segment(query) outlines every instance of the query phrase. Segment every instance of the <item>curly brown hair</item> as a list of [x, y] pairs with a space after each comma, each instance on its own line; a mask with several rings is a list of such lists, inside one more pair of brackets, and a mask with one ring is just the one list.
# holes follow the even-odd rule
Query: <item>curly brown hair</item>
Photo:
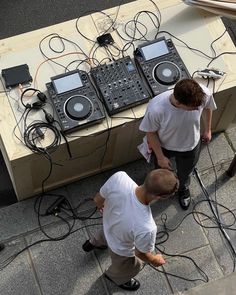
[[205, 94], [202, 88], [201, 87], [195, 80], [191, 79], [185, 79], [181, 80], [175, 85], [174, 90], [174, 96], [177, 101], [182, 104], [189, 107], [199, 107], [203, 103], [205, 98]]

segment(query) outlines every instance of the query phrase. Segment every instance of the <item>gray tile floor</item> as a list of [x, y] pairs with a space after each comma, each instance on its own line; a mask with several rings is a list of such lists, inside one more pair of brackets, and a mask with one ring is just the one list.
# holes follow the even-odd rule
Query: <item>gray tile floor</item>
[[[109, 264], [109, 259], [107, 251], [97, 251], [87, 254], [82, 251], [81, 244], [100, 226], [101, 220], [83, 221], [77, 220], [73, 230], [76, 231], [65, 239], [60, 241], [46, 241], [30, 247], [17, 256], [10, 264], [0, 271], [0, 294], [9, 295], [48, 295], [55, 294], [59, 295], [88, 294], [126, 294], [103, 277], [102, 273]], [[167, 253], [186, 255], [193, 258], [198, 265], [208, 276], [211, 283], [205, 284], [202, 280], [204, 279], [190, 260], [182, 257], [176, 257], [166, 256], [167, 263], [159, 272], [147, 266], [141, 271], [138, 277], [142, 285], [137, 294], [150, 294], [167, 295], [188, 290], [186, 294], [235, 294], [235, 276], [230, 274], [234, 266], [232, 256], [218, 229], [213, 228], [203, 228], [193, 219], [193, 215], [189, 215], [177, 229], [170, 233], [169, 240], [159, 247]], [[0, 14], [3, 25], [0, 34], [0, 39], [74, 18], [95, 7], [98, 10], [118, 5], [120, 1], [116, 0], [103, 0], [95, 2], [90, 0], [80, 0], [78, 8], [78, 1], [46, 1], [40, 0], [34, 5], [28, 0], [18, 2], [9, 0], [2, 3]], [[6, 246], [0, 254], [0, 269], [6, 264], [13, 255], [33, 243], [46, 238], [39, 227], [37, 216], [34, 211], [34, 198], [0, 209], [0, 239]], [[218, 179], [217, 190], [217, 200], [235, 213], [236, 207], [236, 200], [235, 196], [236, 186], [235, 177], [229, 179], [225, 173], [234, 155], [236, 148], [236, 126], [233, 125], [224, 132], [215, 136], [209, 147], [216, 169]], [[83, 199], [91, 197], [115, 170], [112, 170], [64, 187], [55, 192], [66, 195], [74, 207]], [[153, 204], [152, 209], [160, 231], [163, 227], [161, 217], [162, 213], [167, 213], [167, 227], [172, 229], [177, 226], [187, 213], [180, 209], [176, 200], [172, 199], [166, 202]], [[203, 148], [198, 166], [201, 177], [211, 196], [215, 198], [215, 175], [207, 149]], [[48, 216], [40, 219], [44, 230], [55, 237], [65, 234], [68, 229], [62, 221], [55, 217]], [[121, 167], [140, 184], [148, 170], [152, 169], [144, 161], [140, 161]], [[0, 182], [5, 184], [0, 191], [2, 206], [14, 202], [14, 192], [6, 175], [1, 168], [0, 177]], [[204, 199], [204, 195], [194, 177], [191, 184], [193, 199], [192, 209], [197, 202]], [[235, 42], [236, 22], [228, 19], [223, 19], [234, 42]], [[233, 217], [225, 208], [220, 208], [222, 218], [227, 224], [235, 222]], [[195, 218], [205, 226], [212, 226], [212, 222], [200, 213], [195, 213]], [[197, 211], [212, 216], [206, 201], [196, 206]], [[42, 206], [45, 210], [52, 202], [52, 196], [44, 199]], [[236, 242], [235, 230], [226, 230], [235, 246]], [[188, 281], [163, 273], [163, 271], [190, 279]], [[82, 214], [86, 208], [81, 208], [78, 213]], [[4, 168], [4, 164], [1, 159], [0, 165]]]
[[[215, 225], [202, 213], [213, 216], [206, 201], [196, 204], [205, 198], [195, 177], [192, 177], [191, 188], [193, 198], [190, 210], [186, 212], [181, 210], [175, 198], [164, 202], [157, 202], [152, 205], [153, 215], [158, 225], [159, 233], [163, 228], [162, 217], [166, 214], [167, 218], [166, 225], [169, 230], [169, 239], [158, 247], [166, 252], [166, 264], [158, 269], [153, 269], [147, 264], [137, 277], [142, 285], [136, 294], [153, 294], [164, 295], [183, 292], [197, 286], [205, 285], [205, 275], [201, 273], [190, 259], [184, 256], [191, 257], [204, 272], [212, 282], [232, 273], [234, 265], [231, 253], [226, 242], [217, 228], [208, 228]], [[96, 231], [101, 225], [101, 219], [83, 221], [77, 220], [71, 234], [66, 238], [60, 241], [44, 241], [28, 248], [20, 254], [7, 266], [1, 271], [0, 288], [1, 294], [48, 295], [55, 294], [59, 295], [86, 294], [127, 294], [101, 275], [110, 264], [107, 250], [90, 253], [84, 253], [81, 247], [84, 241]], [[236, 125], [232, 125], [225, 132], [215, 135], [209, 146], [209, 150], [215, 166], [214, 170], [206, 147], [202, 148], [201, 156], [197, 167], [202, 180], [211, 197], [230, 209], [234, 214], [236, 210], [236, 200], [235, 196], [236, 186], [235, 176], [231, 179], [225, 173], [231, 163], [236, 147]], [[40, 229], [37, 216], [34, 210], [34, 199], [29, 199], [4, 208], [0, 209], [0, 236], [6, 247], [0, 254], [0, 267], [4, 266], [4, 261], [27, 246], [43, 239], [47, 239]], [[65, 195], [74, 207], [83, 200], [93, 196], [108, 177], [118, 169], [116, 169], [70, 184], [53, 192]], [[43, 230], [49, 235], [55, 238], [68, 233], [68, 226], [58, 217], [47, 216], [40, 218]], [[152, 168], [142, 159], [119, 168], [126, 171], [138, 183], [142, 183], [145, 174]], [[235, 220], [234, 216], [224, 208], [220, 207], [222, 221], [227, 224], [232, 224]], [[91, 201], [82, 205], [78, 211], [79, 217], [90, 213], [94, 208]], [[42, 204], [42, 211], [46, 210], [56, 197], [45, 197]], [[234, 230], [226, 229], [234, 246], [236, 245], [236, 234]], [[198, 212], [186, 216], [193, 209]], [[61, 216], [66, 217], [65, 213], [61, 212]], [[157, 241], [164, 240], [160, 236]], [[175, 277], [180, 276], [187, 280]], [[216, 179], [215, 172], [218, 180], [216, 185]], [[180, 224], [179, 228], [174, 230]]]

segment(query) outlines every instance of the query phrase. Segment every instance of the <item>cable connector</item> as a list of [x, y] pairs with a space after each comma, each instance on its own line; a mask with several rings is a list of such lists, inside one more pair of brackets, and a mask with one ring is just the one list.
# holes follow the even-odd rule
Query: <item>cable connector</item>
[[25, 106], [26, 109], [31, 109], [32, 105], [31, 107], [31, 104], [27, 103]]
[[41, 102], [45, 103], [47, 99], [46, 95], [44, 93], [40, 92], [37, 94], [37, 96]]
[[36, 127], [35, 130], [35, 131], [37, 135], [40, 139], [44, 139], [44, 134], [40, 127]]
[[54, 215], [59, 212], [60, 212], [60, 207], [66, 200], [67, 199], [63, 196], [62, 196], [60, 197], [56, 200], [56, 201], [52, 203], [46, 211], [46, 215]]
[[45, 118], [48, 123], [51, 124], [55, 121], [53, 117], [50, 113], [45, 112]]
[[40, 109], [43, 105], [43, 102], [41, 101], [37, 101], [32, 104], [32, 108], [38, 110], [36, 109]]
[[114, 42], [114, 41], [110, 33], [106, 33], [106, 34], [101, 35], [97, 37], [97, 41], [99, 45], [99, 46], [103, 47], [101, 46], [106, 46], [110, 44], [113, 44]]
[[198, 69], [197, 74], [203, 78], [209, 78], [218, 79], [223, 77], [225, 73], [225, 72], [213, 69], [210, 69], [206, 68], [208, 69], [199, 70]]

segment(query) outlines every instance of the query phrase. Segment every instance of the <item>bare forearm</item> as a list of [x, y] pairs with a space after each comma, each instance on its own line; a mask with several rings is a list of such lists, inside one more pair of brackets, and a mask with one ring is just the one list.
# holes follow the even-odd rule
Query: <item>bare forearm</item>
[[162, 265], [165, 264], [165, 261], [161, 254], [155, 254], [155, 255], [150, 252], [146, 253], [143, 253], [136, 249], [135, 251], [135, 255], [143, 261], [148, 263], [152, 264], [152, 265], [157, 267]]
[[146, 253], [142, 253], [138, 251], [135, 252], [137, 253], [135, 253], [137, 257], [141, 259], [143, 261], [148, 263], [152, 263], [153, 259], [154, 261], [155, 256], [156, 255], [154, 255], [150, 252]]
[[103, 208], [105, 200], [100, 194], [101, 193], [97, 193], [94, 198], [94, 201], [98, 209], [99, 209]]
[[155, 132], [150, 132], [148, 133], [147, 134], [147, 139], [149, 144], [156, 156], [157, 160], [158, 166], [165, 169], [169, 169], [172, 170], [171, 164], [168, 158], [165, 157], [162, 151], [161, 144], [157, 133]]
[[161, 147], [160, 141], [157, 133], [155, 132], [147, 132], [147, 139], [150, 146], [155, 154], [158, 160], [159, 159], [160, 159], [164, 157]]
[[210, 109], [204, 109], [202, 115], [204, 126], [204, 131], [206, 132], [210, 132], [211, 130], [212, 114], [212, 110]]

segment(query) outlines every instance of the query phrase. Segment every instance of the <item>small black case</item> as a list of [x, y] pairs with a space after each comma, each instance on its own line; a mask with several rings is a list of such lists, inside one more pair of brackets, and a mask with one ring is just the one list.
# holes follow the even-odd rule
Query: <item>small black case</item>
[[2, 76], [4, 79], [6, 88], [14, 87], [20, 85], [18, 84], [23, 84], [27, 83], [32, 82], [32, 78], [29, 72], [29, 68], [27, 64], [23, 64], [21, 65], [5, 69], [2, 70]]

